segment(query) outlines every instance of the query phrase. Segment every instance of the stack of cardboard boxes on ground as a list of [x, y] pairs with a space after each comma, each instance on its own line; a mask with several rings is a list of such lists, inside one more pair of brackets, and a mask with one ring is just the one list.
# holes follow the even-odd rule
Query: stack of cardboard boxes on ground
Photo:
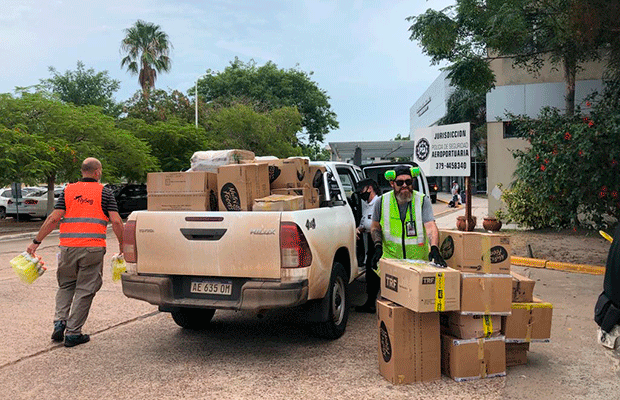
[[301, 158], [278, 159], [274, 157], [256, 158], [253, 152], [243, 150], [197, 151], [192, 157], [190, 170], [186, 172], [172, 172], [150, 173], [147, 179], [148, 211], [287, 211], [316, 208], [320, 205], [320, 191], [324, 167], [310, 167], [307, 159]]
[[525, 364], [530, 341], [549, 341], [550, 335], [552, 305], [532, 298], [533, 281], [510, 271], [510, 241], [507, 235], [452, 231], [440, 231], [440, 250], [449, 268], [439, 268], [423, 261], [381, 259], [380, 263], [382, 300], [378, 300], [379, 338], [379, 362], [381, 374], [393, 383], [406, 383], [439, 379], [442, 372], [457, 381], [506, 375], [506, 366]]

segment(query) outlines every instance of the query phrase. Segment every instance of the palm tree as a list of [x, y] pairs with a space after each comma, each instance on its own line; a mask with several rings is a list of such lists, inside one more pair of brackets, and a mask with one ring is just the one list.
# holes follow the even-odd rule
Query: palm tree
[[131, 27], [124, 30], [126, 36], [123, 40], [121, 46], [121, 52], [127, 55], [121, 60], [121, 67], [126, 67], [133, 76], [139, 73], [138, 79], [142, 88], [144, 97], [148, 98], [149, 90], [155, 86], [155, 81], [157, 76], [157, 72], [168, 72], [171, 67], [171, 61], [168, 55], [173, 46], [169, 41], [168, 35], [161, 30], [160, 26], [155, 24], [139, 20]]

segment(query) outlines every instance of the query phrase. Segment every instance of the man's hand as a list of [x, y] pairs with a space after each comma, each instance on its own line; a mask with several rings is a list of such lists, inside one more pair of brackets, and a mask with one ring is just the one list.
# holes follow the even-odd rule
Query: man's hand
[[439, 249], [437, 246], [431, 246], [431, 249], [429, 255], [429, 261], [430, 261], [442, 267], [447, 267], [447, 264], [440, 254]]
[[376, 244], [375, 246], [375, 250], [372, 261], [373, 265], [377, 265], [383, 254], [383, 249], [382, 244]]

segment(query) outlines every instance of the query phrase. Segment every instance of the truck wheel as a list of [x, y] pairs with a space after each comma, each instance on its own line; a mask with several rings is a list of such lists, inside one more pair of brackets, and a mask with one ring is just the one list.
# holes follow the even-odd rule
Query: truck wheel
[[313, 332], [316, 336], [327, 339], [336, 339], [340, 337], [344, 334], [348, 320], [349, 308], [348, 277], [343, 266], [339, 263], [335, 261], [332, 271], [329, 287], [326, 296], [328, 303], [328, 320], [323, 322], [314, 323], [312, 326]]
[[207, 328], [216, 311], [213, 309], [187, 308], [181, 308], [171, 312], [172, 317], [176, 324], [185, 329], [200, 330]]

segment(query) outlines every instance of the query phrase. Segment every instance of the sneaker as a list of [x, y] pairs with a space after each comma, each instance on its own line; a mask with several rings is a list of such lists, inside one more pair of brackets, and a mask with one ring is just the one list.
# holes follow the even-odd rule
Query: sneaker
[[90, 338], [91, 337], [87, 334], [80, 334], [76, 335], [66, 335], [65, 337], [64, 346], [67, 347], [72, 347], [85, 343], [89, 342]]
[[52, 340], [58, 342], [62, 342], [64, 338], [64, 333], [66, 326], [66, 322], [64, 321], [59, 320], [54, 322], [54, 329], [52, 334], [51, 337]]

